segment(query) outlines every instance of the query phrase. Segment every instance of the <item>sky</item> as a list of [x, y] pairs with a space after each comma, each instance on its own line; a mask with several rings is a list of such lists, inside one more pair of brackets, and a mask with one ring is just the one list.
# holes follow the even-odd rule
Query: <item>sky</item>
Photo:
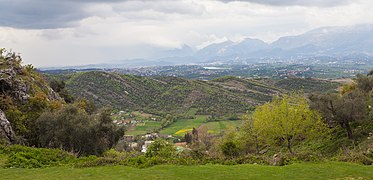
[[239, 41], [245, 38], [257, 38], [269, 43], [274, 41], [282, 36], [297, 35], [319, 27], [328, 26], [349, 26], [359, 24], [373, 24], [373, 0], [367, 0], [137, 0], [0, 0], [0, 47], [20, 53], [25, 64], [30, 63], [37, 67], [65, 66], [113, 62], [123, 60], [137, 58], [150, 58], [162, 51], [179, 48], [186, 44], [197, 50], [202, 48], [212, 43], [218, 43], [228, 40]]

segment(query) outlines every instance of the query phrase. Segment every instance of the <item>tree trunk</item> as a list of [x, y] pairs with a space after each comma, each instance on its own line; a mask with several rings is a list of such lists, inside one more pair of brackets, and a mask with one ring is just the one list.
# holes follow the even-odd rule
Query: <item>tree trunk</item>
[[287, 141], [287, 147], [289, 151], [292, 155], [294, 154], [291, 147], [291, 141], [289, 138]]
[[348, 122], [347, 124], [346, 122], [345, 126], [347, 133], [348, 138], [351, 140], [353, 139], [353, 135], [352, 130]]

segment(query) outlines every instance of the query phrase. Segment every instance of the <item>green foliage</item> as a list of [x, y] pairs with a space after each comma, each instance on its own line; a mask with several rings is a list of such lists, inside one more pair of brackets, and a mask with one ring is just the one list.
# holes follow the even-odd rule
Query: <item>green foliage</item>
[[17, 145], [13, 145], [8, 147], [2, 148], [2, 153], [0, 153], [8, 156], [7, 160], [5, 163], [5, 167], [30, 168], [34, 168], [45, 167], [65, 165], [74, 161], [75, 158], [76, 157], [64, 151], [55, 149], [34, 148]]
[[254, 122], [251, 116], [253, 115], [246, 113], [248, 114], [243, 115], [242, 120], [243, 118], [244, 122], [240, 128], [240, 131], [238, 135], [238, 138], [243, 150], [249, 153], [254, 153], [258, 154], [261, 148], [265, 143], [264, 139], [260, 137], [260, 135], [258, 129], [254, 128]]
[[298, 142], [303, 142], [309, 140], [327, 137], [329, 131], [325, 124], [323, 123], [320, 115], [315, 111], [309, 109], [307, 100], [300, 95], [294, 94], [290, 96], [286, 96], [282, 99], [278, 98], [271, 102], [258, 107], [253, 115], [254, 123], [254, 128], [258, 131], [259, 135], [263, 140], [272, 145], [281, 144], [285, 145], [288, 149], [290, 153], [293, 153], [292, 148], [293, 145]]
[[5, 70], [12, 73], [4, 73], [0, 74], [0, 77], [7, 76], [6, 80], [1, 82], [0, 93], [0, 107], [5, 113], [7, 118], [11, 124], [16, 135], [17, 143], [23, 143], [36, 146], [35, 122], [42, 112], [46, 110], [52, 110], [60, 108], [63, 103], [54, 93], [50, 88], [44, 79], [36, 70], [32, 65], [22, 66], [22, 59], [19, 54], [1, 49], [0, 55], [1, 63], [0, 61], [1, 70]]
[[62, 80], [56, 80], [54, 79], [50, 81], [50, 84], [49, 82], [51, 88], [56, 92], [64, 99], [66, 103], [72, 103], [74, 101], [74, 97], [69, 93], [67, 89], [65, 89], [65, 85], [66, 85], [64, 81]]
[[62, 148], [67, 151], [71, 151], [80, 155], [89, 154], [99, 154], [112, 147], [123, 134], [123, 128], [119, 128], [114, 125], [107, 110], [103, 111], [97, 115], [89, 115], [84, 111], [72, 105], [70, 105], [58, 111], [54, 112], [45, 112], [37, 120], [36, 127], [38, 138], [38, 142], [41, 147]]
[[161, 124], [161, 128], [164, 128], [168, 126], [177, 120], [176, 119], [174, 116], [173, 116], [169, 114], [167, 114], [165, 118], [162, 120]]
[[308, 78], [302, 79], [304, 78], [288, 77], [285, 79], [281, 79], [275, 82], [274, 86], [281, 88], [291, 91], [301, 91], [301, 90], [307, 93], [313, 93], [318, 92], [320, 93], [335, 92], [335, 90], [339, 85], [339, 83], [316, 79]]
[[372, 165], [373, 163], [373, 158], [371, 153], [369, 152], [364, 152], [353, 150], [347, 152], [343, 152], [341, 149], [338, 154], [333, 158], [334, 160], [346, 162], [351, 162], [366, 165]]
[[324, 116], [328, 123], [332, 127], [338, 125], [345, 130], [348, 138], [352, 140], [355, 139], [353, 129], [353, 124], [359, 123], [364, 123], [368, 118], [370, 112], [372, 112], [371, 108], [372, 102], [370, 93], [372, 92], [373, 82], [373, 77], [369, 76], [357, 75], [357, 79], [351, 85], [345, 86], [342, 90], [341, 94], [328, 94], [324, 95], [320, 94], [314, 94], [310, 95], [309, 99], [311, 100], [311, 108], [319, 111]]
[[231, 157], [235, 157], [239, 155], [240, 148], [239, 147], [234, 141], [226, 141], [228, 142], [223, 142], [222, 146], [221, 144], [222, 153], [226, 156]]
[[176, 154], [176, 149], [174, 145], [162, 139], [158, 139], [151, 143], [147, 150], [145, 154], [145, 157], [161, 157], [165, 158], [170, 157], [174, 157]]
[[223, 115], [229, 113], [245, 112], [256, 103], [263, 102], [271, 100], [272, 94], [280, 94], [279, 90], [264, 84], [258, 81], [235, 78], [220, 82], [216, 81], [210, 82], [195, 80], [190, 80], [174, 77], [143, 77], [128, 75], [121, 75], [113, 73], [101, 72], [87, 72], [83, 73], [79, 73], [68, 76], [64, 75], [59, 76], [61, 79], [65, 80], [67, 89], [73, 93], [76, 98], [85, 98], [94, 101], [98, 106], [109, 105], [115, 108], [123, 110], [141, 110], [158, 114], [165, 112], [165, 114], [173, 113], [174, 114], [189, 114], [190, 109], [197, 110], [196, 114], [209, 114], [213, 112]]
[[180, 119], [173, 123], [168, 126], [160, 131], [161, 134], [171, 134], [177, 136], [182, 136], [187, 132], [191, 132], [192, 129], [200, 126], [205, 122], [207, 117], [205, 116], [199, 115], [195, 117], [197, 118], [191, 119]]

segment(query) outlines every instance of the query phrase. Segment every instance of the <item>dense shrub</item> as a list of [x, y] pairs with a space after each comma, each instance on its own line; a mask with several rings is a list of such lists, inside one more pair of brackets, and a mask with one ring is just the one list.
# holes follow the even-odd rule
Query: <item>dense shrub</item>
[[366, 165], [370, 165], [373, 164], [373, 159], [371, 158], [370, 158], [362, 153], [349, 153], [348, 155], [344, 156], [339, 156], [335, 157], [335, 160], [339, 161], [350, 162], [362, 164]]
[[231, 141], [227, 141], [229, 142], [224, 142], [221, 146], [221, 147], [223, 154], [229, 157], [234, 157], [238, 156], [240, 150], [238, 145], [235, 142]]
[[4, 154], [8, 156], [7, 160], [5, 163], [5, 167], [33, 168], [65, 165], [71, 163], [76, 159], [75, 156], [64, 151], [56, 149], [34, 148], [17, 145], [6, 147], [1, 149], [0, 153]]
[[162, 139], [158, 139], [152, 143], [148, 148], [145, 154], [145, 156], [150, 158], [153, 157], [174, 157], [176, 154], [176, 149], [174, 145]]
[[90, 115], [85, 111], [74, 105], [69, 105], [58, 111], [54, 112], [45, 112], [37, 119], [36, 130], [38, 137], [38, 144], [40, 147], [57, 148], [61, 148], [67, 151], [71, 151], [79, 155], [98, 155], [110, 148], [116, 143], [123, 134], [124, 129], [113, 124], [109, 112], [105, 110], [96, 115]]

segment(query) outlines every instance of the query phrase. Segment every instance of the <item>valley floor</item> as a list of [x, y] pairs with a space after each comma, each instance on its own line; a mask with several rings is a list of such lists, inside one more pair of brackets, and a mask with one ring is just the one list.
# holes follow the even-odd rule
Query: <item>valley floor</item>
[[87, 168], [77, 168], [61, 167], [30, 169], [21, 169], [17, 168], [11, 169], [0, 169], [1, 179], [88, 179], [171, 179], [256, 179], [373, 179], [373, 166], [366, 166], [346, 163], [334, 162], [328, 162], [326, 163], [307, 163], [295, 164], [281, 167], [275, 166], [251, 165], [235, 165], [233, 166], [219, 165], [185, 166], [167, 165], [156, 166], [149, 168], [141, 169], [122, 166], [107, 166]]

